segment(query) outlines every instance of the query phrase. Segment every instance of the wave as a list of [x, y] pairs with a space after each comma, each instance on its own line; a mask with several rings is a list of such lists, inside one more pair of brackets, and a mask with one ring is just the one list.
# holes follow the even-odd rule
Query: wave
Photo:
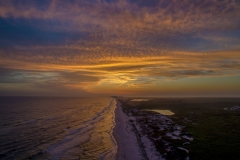
[[[44, 159], [108, 159], [114, 159], [117, 151], [117, 144], [112, 134], [115, 123], [115, 116], [114, 111], [116, 107], [116, 103], [114, 99], [106, 98], [70, 99], [71, 100], [61, 101], [57, 99], [40, 99], [36, 104], [34, 100], [26, 99], [24, 103], [28, 102], [28, 106], [22, 105], [16, 101], [16, 106], [20, 108], [21, 112], [14, 112], [16, 115], [5, 116], [4, 120], [8, 125], [1, 125], [0, 150], [0, 159], [29, 159], [33, 158]], [[13, 118], [15, 123], [10, 123]], [[11, 110], [9, 113], [13, 113]]]

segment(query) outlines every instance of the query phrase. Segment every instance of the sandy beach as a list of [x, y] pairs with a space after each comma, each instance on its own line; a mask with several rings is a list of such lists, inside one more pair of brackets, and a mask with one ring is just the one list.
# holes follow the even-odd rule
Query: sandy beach
[[117, 150], [116, 159], [119, 160], [131, 160], [152, 159], [163, 159], [159, 153], [157, 153], [150, 141], [147, 137], [142, 137], [139, 133], [138, 129], [136, 128], [140, 128], [135, 124], [134, 117], [130, 116], [123, 112], [122, 108], [121, 103], [117, 101], [117, 107], [115, 111], [116, 126], [115, 127], [113, 131], [114, 136], [117, 142], [118, 149]]
[[121, 104], [118, 101], [117, 103], [117, 107], [115, 111], [115, 115], [116, 125], [113, 131], [114, 136], [116, 139], [118, 147], [116, 158], [117, 160], [124, 159], [128, 160], [133, 159], [142, 159], [142, 155], [141, 155], [139, 146], [138, 145], [137, 139], [133, 131], [132, 132], [132, 127], [129, 125], [128, 120], [128, 119], [122, 110]]

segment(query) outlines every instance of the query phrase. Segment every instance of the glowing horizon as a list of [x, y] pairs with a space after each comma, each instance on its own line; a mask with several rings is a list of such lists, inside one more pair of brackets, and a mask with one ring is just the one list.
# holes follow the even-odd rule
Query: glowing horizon
[[182, 2], [163, 0], [156, 1], [130, 0], [118, 0], [68, 1], [54, 0], [48, 1], [0, 0], [0, 96], [8, 95], [65, 96], [121, 95], [148, 96], [227, 96], [240, 97], [240, 25], [239, 21], [240, 13], [240, 2], [234, 0], [230, 1], [193, 1], [189, 0]]

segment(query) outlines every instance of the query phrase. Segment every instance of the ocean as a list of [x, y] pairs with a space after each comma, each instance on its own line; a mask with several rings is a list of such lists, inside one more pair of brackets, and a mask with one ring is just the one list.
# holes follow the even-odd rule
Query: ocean
[[32, 160], [45, 159], [49, 159], [54, 160], [58, 159], [62, 160], [71, 159], [73, 160], [78, 159], [114, 159], [117, 151], [117, 145], [112, 133], [115, 125], [115, 116], [114, 111], [116, 107], [115, 99], [106, 97], [102, 98], [61, 98], [39, 97], [0, 97], [0, 159], [5, 160], [34, 159]]

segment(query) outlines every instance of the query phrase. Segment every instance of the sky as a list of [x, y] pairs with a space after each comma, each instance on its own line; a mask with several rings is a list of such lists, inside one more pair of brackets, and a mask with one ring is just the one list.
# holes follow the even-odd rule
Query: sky
[[141, 96], [158, 96], [162, 97], [183, 96], [197, 96], [240, 97], [240, 0], [77, 0], [0, 0], [0, 96], [95, 96], [104, 95]]

